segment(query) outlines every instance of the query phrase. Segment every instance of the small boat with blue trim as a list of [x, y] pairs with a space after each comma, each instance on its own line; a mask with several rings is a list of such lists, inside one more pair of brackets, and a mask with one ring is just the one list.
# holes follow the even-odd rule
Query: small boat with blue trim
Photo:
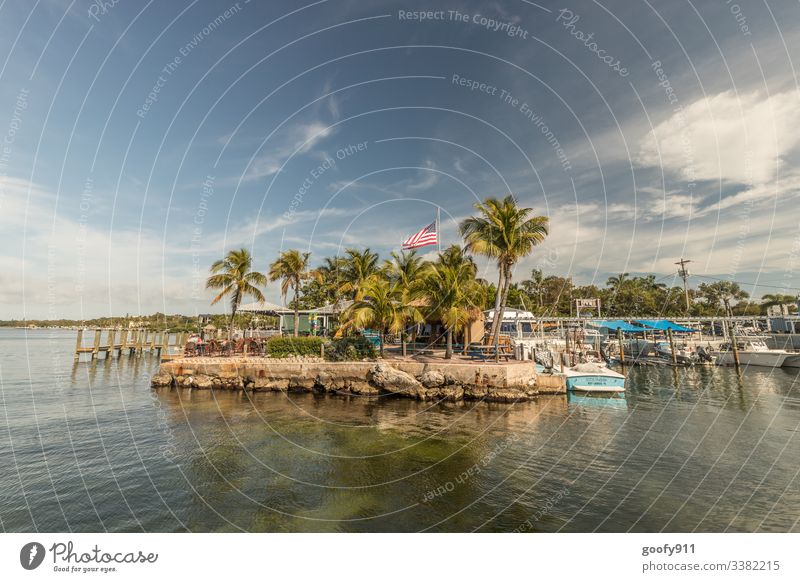
[[563, 373], [566, 377], [567, 390], [573, 392], [590, 392], [619, 393], [625, 391], [625, 377], [624, 375], [606, 367], [599, 366], [593, 363], [582, 363], [570, 368], [565, 368]]

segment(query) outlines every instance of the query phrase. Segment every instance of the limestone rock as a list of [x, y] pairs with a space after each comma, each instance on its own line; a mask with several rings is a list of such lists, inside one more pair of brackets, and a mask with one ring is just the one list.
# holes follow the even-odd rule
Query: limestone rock
[[304, 376], [295, 375], [289, 378], [288, 387], [289, 391], [311, 391], [315, 384], [315, 379]]
[[289, 382], [285, 379], [270, 378], [264, 377], [259, 377], [254, 380], [254, 389], [257, 390], [284, 391], [288, 389]]
[[214, 386], [213, 377], [203, 374], [199, 374], [192, 377], [192, 387], [199, 389], [210, 389]]
[[370, 376], [373, 384], [389, 392], [415, 397], [419, 397], [425, 393], [425, 389], [414, 377], [409, 374], [391, 367], [383, 362], [379, 362], [370, 370]]
[[162, 387], [171, 386], [173, 382], [173, 377], [169, 374], [163, 373], [159, 373], [151, 377], [151, 386], [156, 387]]
[[425, 372], [420, 376], [419, 380], [425, 388], [430, 388], [437, 387], [445, 385], [446, 381], [443, 373], [437, 370], [430, 370]]

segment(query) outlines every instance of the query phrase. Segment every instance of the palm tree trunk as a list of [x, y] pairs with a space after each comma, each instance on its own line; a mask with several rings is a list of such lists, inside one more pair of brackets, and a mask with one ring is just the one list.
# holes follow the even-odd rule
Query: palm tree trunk
[[294, 302], [294, 318], [293, 322], [294, 324], [293, 336], [298, 338], [299, 332], [299, 314], [298, 293], [298, 289], [295, 285]]
[[453, 354], [452, 328], [448, 327], [446, 333], [446, 348], [445, 359], [451, 359]]
[[504, 275], [502, 267], [500, 266], [498, 284], [496, 294], [494, 311], [494, 315], [490, 331], [489, 337], [494, 338], [496, 334], [496, 330], [499, 329], [498, 316], [498, 312], [500, 307], [502, 290], [504, 283]]
[[234, 324], [237, 307], [235, 303], [232, 306], [232, 311], [229, 328], [228, 336], [228, 340], [232, 342], [233, 334]]
[[407, 352], [406, 339], [405, 329], [404, 329], [400, 331], [401, 341], [402, 356], [405, 358], [407, 356]]
[[502, 291], [502, 295], [499, 307], [499, 312], [496, 313], [496, 318], [498, 323], [494, 330], [492, 345], [497, 346], [499, 342], [499, 334], [501, 329], [501, 325], [506, 303], [508, 291], [510, 286], [511, 278], [511, 270], [504, 266], [503, 269], [508, 271], [503, 278], [504, 280], [504, 285]]

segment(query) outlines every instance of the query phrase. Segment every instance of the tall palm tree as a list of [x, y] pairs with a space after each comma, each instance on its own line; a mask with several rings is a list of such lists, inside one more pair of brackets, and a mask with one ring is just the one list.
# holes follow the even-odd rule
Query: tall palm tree
[[[425, 273], [428, 263], [414, 251], [399, 253], [391, 252], [391, 260], [386, 260], [383, 269], [385, 276], [398, 287], [398, 301], [401, 306], [401, 312], [406, 323], [400, 331], [402, 354], [405, 358], [407, 351], [407, 340], [406, 333], [408, 325], [424, 322], [419, 310], [419, 303], [415, 300], [414, 291], [419, 285], [421, 280]], [[416, 326], [412, 330], [412, 341], [414, 341], [415, 335]]]
[[360, 289], [370, 277], [376, 275], [379, 271], [378, 258], [378, 254], [373, 252], [368, 247], [361, 251], [353, 248], [348, 248], [345, 252], [340, 270], [341, 283], [339, 291], [350, 295], [353, 300], [358, 300]]
[[[424, 321], [422, 315], [416, 307], [405, 300], [407, 295], [399, 284], [382, 277], [374, 276], [366, 280], [359, 291], [359, 297], [343, 314], [346, 326], [363, 328], [368, 327], [377, 327], [380, 334], [380, 356], [384, 355], [385, 336], [387, 332], [402, 333], [409, 322], [418, 323]], [[405, 355], [405, 345], [403, 345], [403, 355]]]
[[206, 282], [206, 289], [219, 289], [220, 291], [210, 303], [215, 304], [226, 296], [230, 296], [231, 306], [231, 315], [228, 336], [228, 340], [232, 339], [235, 315], [244, 297], [250, 295], [260, 302], [264, 302], [264, 296], [257, 286], [263, 286], [267, 284], [267, 279], [262, 273], [252, 270], [252, 257], [247, 249], [243, 248], [229, 251], [225, 258], [215, 261], [210, 268], [210, 275]]
[[523, 208], [519, 206], [513, 196], [509, 195], [501, 200], [491, 197], [473, 206], [479, 212], [479, 216], [467, 218], [460, 225], [460, 231], [467, 244], [467, 250], [495, 259], [499, 269], [498, 295], [492, 326], [493, 345], [497, 345], [499, 338], [499, 332], [514, 267], [519, 260], [531, 254], [535, 246], [543, 242], [549, 232], [548, 218], [544, 216], [534, 216], [532, 208]]
[[404, 251], [400, 253], [394, 252], [391, 253], [391, 259], [387, 259], [384, 263], [383, 269], [389, 280], [397, 282], [404, 287], [411, 287], [425, 269], [425, 261], [418, 255], [416, 249], [409, 252]]
[[310, 253], [302, 253], [299, 251], [292, 249], [281, 253], [278, 259], [269, 266], [269, 279], [272, 281], [282, 280], [281, 289], [282, 298], [285, 300], [290, 289], [294, 289], [294, 326], [293, 333], [294, 337], [298, 337], [299, 319], [299, 293], [300, 287], [303, 281], [309, 278], [310, 274], [308, 267]]
[[476, 304], [476, 297], [482, 296], [478, 289], [479, 285], [476, 279], [477, 268], [471, 258], [465, 256], [460, 248], [454, 245], [441, 253], [438, 261], [429, 265], [420, 283], [413, 291], [413, 295], [424, 300], [427, 304], [428, 315], [438, 317], [446, 329], [446, 346], [445, 359], [451, 359], [453, 352], [453, 335], [473, 320], [477, 312], [483, 307]]

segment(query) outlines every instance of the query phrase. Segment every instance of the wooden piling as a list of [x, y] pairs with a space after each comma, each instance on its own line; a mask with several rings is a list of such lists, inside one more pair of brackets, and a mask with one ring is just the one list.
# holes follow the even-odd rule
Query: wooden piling
[[740, 365], [740, 361], [737, 341], [735, 331], [735, 326], [730, 324], [729, 328], [731, 343], [732, 353], [733, 351], [734, 364], [738, 372]]
[[77, 330], [76, 349], [75, 347], [74, 361], [79, 361], [79, 357], [81, 352], [82, 347], [83, 335], [84, 330], [82, 328]]
[[120, 344], [119, 355], [121, 356], [127, 347], [128, 329], [122, 329], [121, 334], [121, 339]]
[[98, 328], [95, 332], [95, 336], [94, 341], [92, 352], [92, 359], [96, 358], [100, 349], [100, 345], [102, 330]]
[[673, 332], [672, 328], [668, 328], [667, 331], [671, 352], [672, 363], [677, 366], [677, 355], [674, 342], [673, 336]]
[[116, 348], [115, 342], [116, 338], [116, 329], [113, 328], [108, 331], [108, 349], [106, 352], [106, 357], [112, 357], [113, 359], [114, 352]]
[[143, 345], [143, 341], [146, 341], [146, 338], [143, 338], [143, 329], [137, 329], [136, 332], [137, 337], [136, 338], [136, 342], [135, 346], [134, 353], [138, 354], [142, 354]]
[[625, 360], [624, 346], [623, 339], [623, 332], [619, 327], [617, 330], [617, 336], [619, 347], [621, 364], [624, 366]]

